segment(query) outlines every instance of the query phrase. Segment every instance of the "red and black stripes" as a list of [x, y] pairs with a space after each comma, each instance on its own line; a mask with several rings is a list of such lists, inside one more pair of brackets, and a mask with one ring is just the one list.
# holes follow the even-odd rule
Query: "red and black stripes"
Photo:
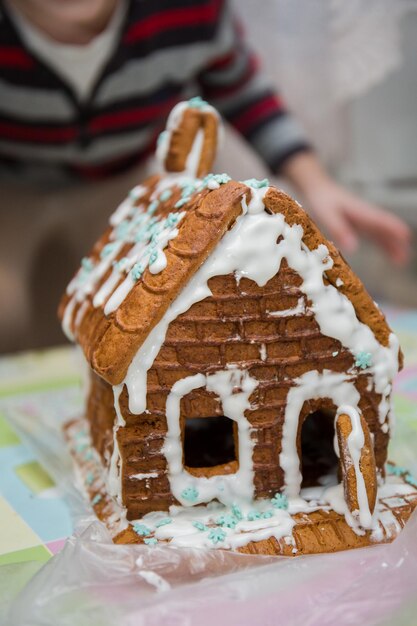
[[25, 46], [16, 27], [4, 7], [0, 9], [0, 164], [15, 169], [20, 160], [26, 169], [31, 161], [56, 169], [60, 164], [65, 172], [82, 178], [95, 178], [116, 172], [147, 156], [154, 145], [155, 135], [164, 125], [169, 111], [183, 96], [185, 90], [198, 83], [203, 94], [239, 132], [243, 134], [271, 167], [282, 161], [283, 155], [301, 147], [300, 136], [292, 133], [288, 114], [282, 102], [262, 77], [256, 56], [247, 47], [226, 0], [131, 0], [119, 42], [97, 81], [87, 102], [81, 102], [68, 83], [45, 62]]
[[4, 45], [0, 45], [0, 70], [10, 70], [12, 71], [17, 69], [22, 70], [32, 70], [35, 64], [33, 58], [27, 52], [17, 45], [13, 46]]
[[182, 40], [186, 30], [195, 31], [204, 27], [217, 27], [220, 11], [225, 0], [207, 0], [203, 2], [166, 2], [154, 3], [154, 5], [161, 5], [159, 9], [147, 15], [143, 15], [138, 12], [138, 16], [134, 15], [133, 22], [127, 30], [123, 38], [123, 42], [128, 45], [141, 44], [150, 39], [159, 40], [168, 36], [173, 32], [178, 42]]

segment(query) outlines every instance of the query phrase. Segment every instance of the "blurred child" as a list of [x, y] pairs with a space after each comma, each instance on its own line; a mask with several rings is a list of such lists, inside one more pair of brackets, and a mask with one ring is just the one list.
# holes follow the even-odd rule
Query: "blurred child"
[[[172, 106], [184, 97], [200, 92], [251, 145], [272, 173], [285, 176], [304, 197], [308, 208], [342, 249], [352, 251], [362, 235], [374, 240], [396, 264], [406, 263], [409, 251], [409, 229], [399, 218], [354, 196], [331, 179], [323, 169], [310, 145], [274, 90], [259, 70], [256, 57], [248, 48], [227, 0], [26, 0], [7, 0], [1, 9], [0, 32], [0, 180], [3, 202], [1, 238], [10, 242], [0, 254], [0, 297], [9, 303], [3, 310], [3, 328], [16, 328], [18, 308], [33, 319], [26, 294], [31, 245], [42, 229], [42, 214], [60, 214], [61, 223], [68, 224], [68, 233], [83, 243], [85, 235], [99, 232], [101, 225], [95, 223], [95, 215], [101, 221], [113, 207], [114, 198], [128, 182], [132, 185], [138, 178], [137, 164], [142, 162], [153, 152], [156, 139]], [[87, 183], [93, 181], [101, 202], [83, 202], [74, 190], [83, 194]], [[37, 327], [43, 325], [51, 340], [49, 309], [45, 308]], [[48, 283], [44, 300], [51, 294], [53, 281], [58, 292], [62, 287], [59, 272]], [[18, 228], [21, 240], [13, 247], [9, 240]], [[65, 253], [55, 257], [57, 265], [65, 265]], [[27, 218], [37, 223], [27, 230]], [[90, 204], [99, 205], [94, 217]], [[29, 192], [20, 189], [25, 181]], [[17, 346], [15, 336], [10, 345]]]

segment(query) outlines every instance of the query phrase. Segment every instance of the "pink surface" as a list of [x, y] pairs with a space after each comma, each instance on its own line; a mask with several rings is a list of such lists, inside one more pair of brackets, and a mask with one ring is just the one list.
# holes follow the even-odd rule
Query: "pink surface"
[[67, 538], [63, 538], [58, 540], [57, 540], [46, 543], [47, 548], [53, 553], [51, 554], [56, 554], [61, 551], [64, 546], [66, 539]]

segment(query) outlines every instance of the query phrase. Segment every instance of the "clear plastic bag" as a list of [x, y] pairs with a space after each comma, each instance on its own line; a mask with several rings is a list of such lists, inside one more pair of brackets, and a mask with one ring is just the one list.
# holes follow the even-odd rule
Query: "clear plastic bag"
[[[13, 421], [19, 428], [22, 438], [35, 449], [40, 460], [54, 477], [71, 510], [76, 530], [61, 552], [51, 559], [13, 599], [4, 623], [8, 626], [109, 626], [115, 624], [131, 626], [168, 624], [178, 626], [193, 624], [226, 624], [230, 626], [246, 624], [288, 624], [295, 626], [366, 624], [415, 624], [417, 579], [417, 514], [412, 517], [396, 541], [391, 544], [333, 554], [292, 558], [248, 556], [219, 550], [206, 551], [171, 547], [114, 545], [107, 530], [95, 517], [90, 507], [75, 488], [70, 461], [56, 412], [43, 410], [35, 417], [13, 405]], [[417, 432], [403, 430], [392, 458], [415, 458]], [[53, 406], [63, 406], [63, 391], [56, 391]], [[65, 404], [73, 407], [81, 402], [79, 397], [65, 397]], [[7, 576], [18, 576], [19, 570], [8, 567]], [[0, 568], [0, 576], [7, 573]]]

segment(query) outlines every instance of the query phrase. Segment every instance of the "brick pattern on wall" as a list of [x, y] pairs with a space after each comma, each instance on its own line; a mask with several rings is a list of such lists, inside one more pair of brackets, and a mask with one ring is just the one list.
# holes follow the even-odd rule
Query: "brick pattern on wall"
[[[250, 375], [258, 380], [258, 385], [250, 399], [253, 408], [245, 413], [253, 427], [255, 483], [256, 497], [270, 496], [283, 486], [283, 474], [279, 464], [280, 445], [287, 394], [295, 379], [310, 370], [346, 372], [353, 366], [353, 357], [338, 341], [322, 335], [305, 295], [300, 291], [301, 278], [288, 267], [284, 259], [278, 275], [261, 288], [254, 282], [244, 278], [238, 283], [233, 275], [213, 278], [208, 282], [214, 296], [196, 304], [170, 324], [164, 344], [148, 374], [148, 413], [137, 416], [129, 413], [127, 391], [123, 392], [120, 399], [121, 411], [126, 420], [126, 427], [119, 430], [118, 441], [123, 461], [123, 495], [131, 519], [151, 510], [167, 509], [174, 501], [170, 493], [166, 461], [162, 451], [166, 430], [165, 405], [168, 394], [176, 381], [193, 374], [214, 372], [232, 363], [248, 370]], [[378, 396], [368, 389], [368, 376], [358, 372], [356, 383], [361, 395], [360, 407], [375, 437], [377, 464], [381, 469], [386, 458], [387, 436], [381, 432], [377, 418]], [[181, 401], [181, 415], [188, 418], [221, 415], [223, 411], [218, 399], [204, 389], [196, 389]], [[114, 423], [110, 420], [110, 408], [100, 407], [100, 402], [113, 404], [113, 397], [104, 393], [95, 406], [91, 401], [89, 407], [96, 415], [91, 414], [94, 443], [101, 451], [109, 437], [101, 431], [109, 432]], [[318, 403], [304, 403], [300, 423]], [[139, 480], [131, 476], [140, 473], [157, 473], [158, 477]], [[299, 308], [302, 302], [306, 312], [300, 316], [288, 313], [289, 309]], [[287, 311], [284, 317], [273, 314]]]

